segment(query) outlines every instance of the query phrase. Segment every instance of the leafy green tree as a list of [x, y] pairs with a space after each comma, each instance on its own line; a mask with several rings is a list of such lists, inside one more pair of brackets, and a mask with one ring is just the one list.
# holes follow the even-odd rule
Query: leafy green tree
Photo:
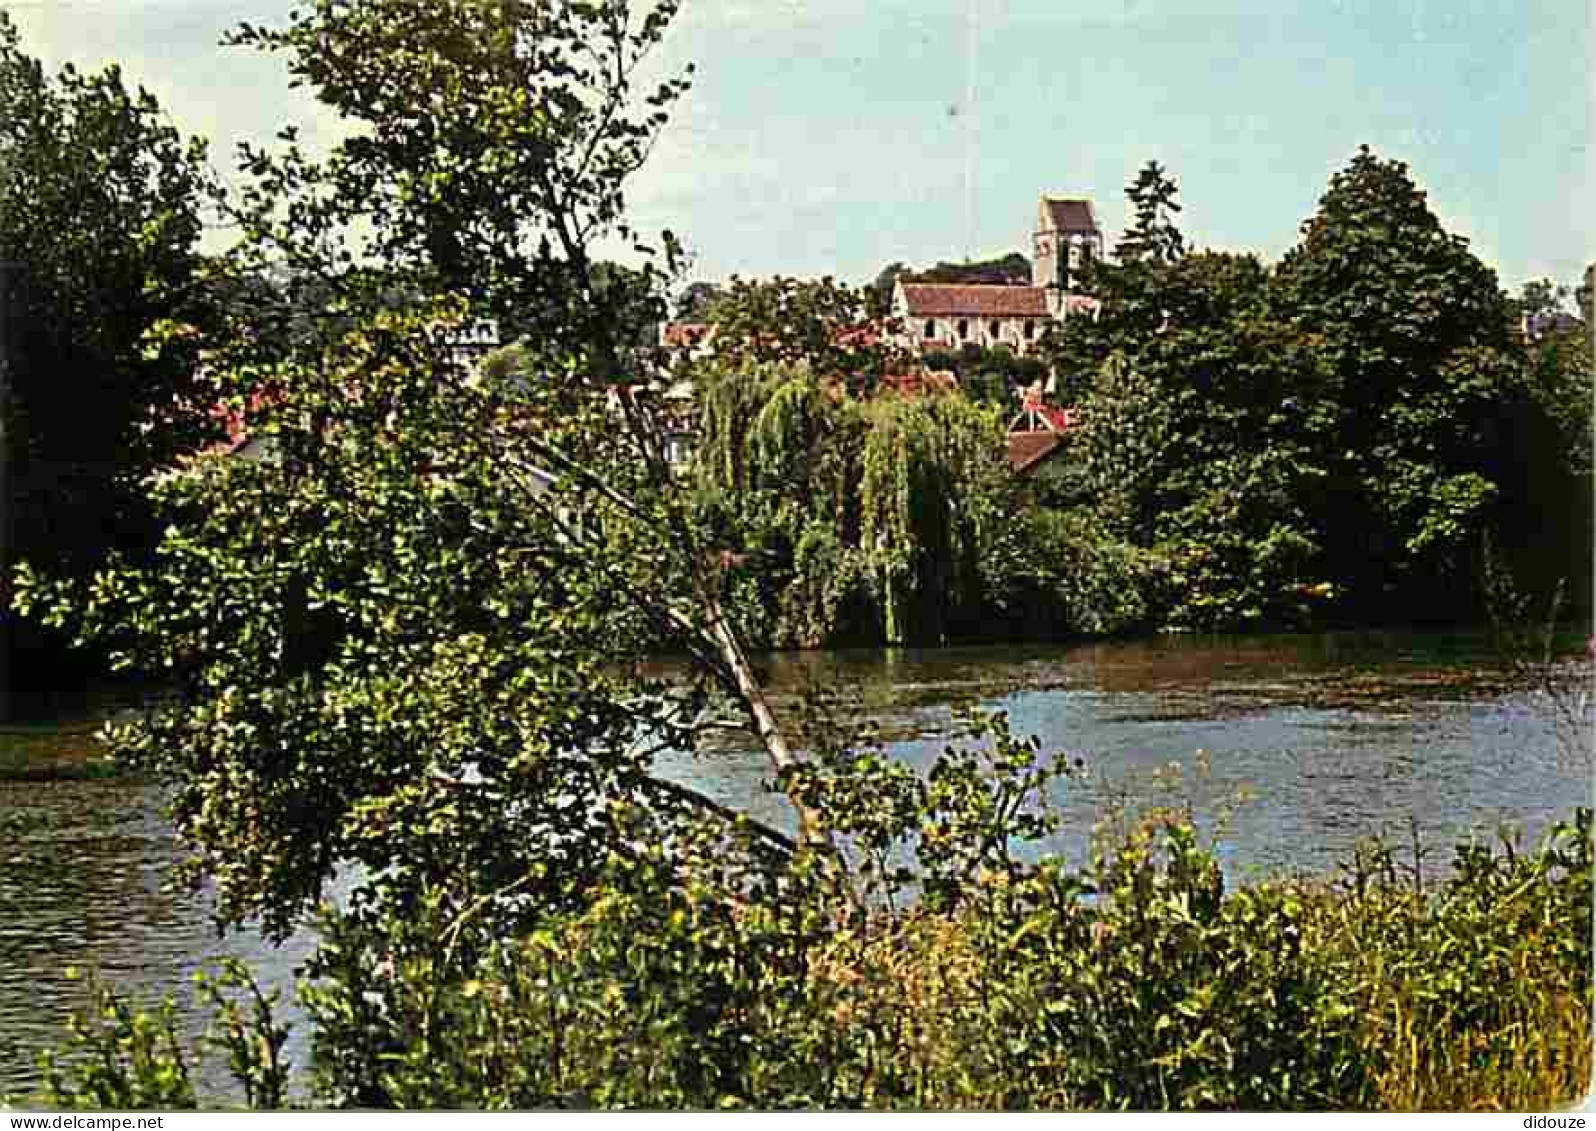
[[[337, 107], [376, 124], [376, 152], [356, 137], [322, 169], [294, 156], [255, 160], [239, 274], [276, 261], [305, 333], [240, 315], [209, 342], [212, 380], [271, 447], [266, 460], [182, 460], [151, 486], [166, 529], [152, 564], [113, 559], [86, 585], [25, 575], [17, 606], [111, 647], [118, 667], [159, 675], [176, 689], [173, 702], [114, 731], [114, 748], [170, 785], [175, 825], [194, 853], [190, 874], [214, 881], [223, 922], [258, 916], [274, 934], [287, 933], [338, 868], [367, 866], [352, 919], [375, 932], [424, 897], [492, 934], [580, 896], [609, 855], [640, 843], [669, 844], [684, 815], [732, 833], [736, 820], [651, 772], [662, 748], [690, 748], [706, 685], [665, 690], [631, 674], [642, 655], [686, 650], [721, 693], [744, 705], [779, 770], [792, 756], [725, 610], [723, 549], [703, 527], [663, 461], [645, 404], [610, 387], [623, 312], [601, 302], [588, 310], [595, 265], [582, 242], [604, 231], [644, 138], [622, 106], [598, 114], [563, 84], [590, 81], [619, 99], [640, 51], [659, 37], [673, 5], [654, 7], [638, 25], [623, 5], [459, 5], [418, 14], [410, 5], [320, 3], [279, 32], [244, 29], [242, 40], [290, 49], [293, 67]], [[504, 297], [491, 272], [527, 233], [554, 233], [583, 285], [534, 317], [512, 380], [470, 381], [450, 344], [465, 322]], [[490, 167], [557, 179], [556, 191], [501, 201], [492, 232], [460, 242], [487, 281], [449, 277], [465, 268], [422, 238], [445, 226], [446, 184], [417, 185], [418, 169], [473, 192], [473, 176]], [[397, 89], [422, 74], [438, 81], [463, 124], [417, 152], [406, 148], [429, 83]], [[551, 102], [490, 146], [480, 130], [522, 122], [517, 108], [541, 93]], [[363, 215], [375, 225], [362, 236], [369, 264], [334, 239]], [[678, 87], [669, 83], [644, 95], [648, 123]], [[594, 72], [592, 54], [623, 70], [618, 78]], [[798, 806], [799, 827], [824, 837]], [[516, 268], [536, 273], [543, 251]]]
[[1335, 408], [1334, 445], [1327, 451], [1325, 509], [1321, 518], [1332, 575], [1357, 595], [1367, 612], [1456, 609], [1470, 587], [1466, 554], [1482, 529], [1499, 518], [1498, 506], [1515, 496], [1509, 485], [1518, 456], [1503, 426], [1505, 407], [1521, 392], [1520, 371], [1514, 360], [1512, 310], [1492, 271], [1469, 251], [1465, 238], [1446, 232], [1402, 163], [1382, 160], [1365, 146], [1332, 180], [1316, 214], [1303, 224], [1301, 242], [1287, 253], [1278, 271], [1275, 299], [1281, 316], [1313, 345], [1332, 377], [1328, 400]]
[[815, 646], [843, 641], [930, 642], [982, 634], [1008, 588], [1013, 555], [1004, 544], [1014, 488], [1005, 462], [1000, 412], [958, 394], [858, 398], [800, 366], [718, 364], [698, 373], [702, 429], [699, 468], [704, 488], [719, 498], [749, 560], [743, 575], [750, 583], [744, 626], [751, 636], [778, 645]]
[[881, 610], [884, 638], [888, 644], [941, 643], [979, 627], [986, 598], [996, 588], [989, 574], [999, 556], [992, 553], [1010, 513], [1005, 498], [1010, 478], [1003, 454], [1003, 425], [997, 411], [957, 395], [879, 399], [866, 410], [871, 423], [862, 454], [860, 543], [866, 549]]
[[1199, 251], [1167, 264], [1106, 265], [1095, 274], [1106, 303], [1100, 319], [1072, 329], [1071, 354], [1078, 369], [1097, 367], [1089, 382], [1074, 381], [1083, 424], [1069, 454], [1083, 472], [1075, 504], [1093, 511], [1098, 528], [1138, 551], [1161, 580], [1158, 615], [1174, 625], [1202, 627], [1296, 621], [1332, 592], [1324, 577], [1318, 516], [1324, 446], [1332, 440], [1333, 405], [1326, 402], [1328, 382], [1315, 353], [1271, 313], [1268, 271], [1253, 257]]
[[717, 327], [714, 346], [717, 357], [735, 364], [806, 364], [819, 374], [846, 378], [855, 388], [865, 389], [901, 359], [880, 328], [869, 325], [866, 294], [828, 276], [815, 281], [779, 276], [766, 280], [746, 280], [734, 275], [705, 311], [705, 318]]
[[1539, 321], [1550, 315], [1565, 311], [1566, 304], [1572, 293], [1568, 287], [1560, 285], [1549, 279], [1544, 278], [1524, 283], [1518, 303], [1521, 314], [1533, 322]]
[[890, 313], [893, 294], [897, 282], [901, 279], [908, 281], [909, 267], [901, 261], [895, 261], [881, 269], [866, 289], [867, 312], [871, 317], [878, 318], [886, 317]]
[[1053, 372], [1060, 400], [1072, 404], [1084, 396], [1093, 376], [1113, 353], [1135, 353], [1161, 333], [1169, 321], [1167, 273], [1175, 267], [1184, 251], [1184, 239], [1169, 214], [1180, 211], [1177, 185], [1156, 162], [1150, 162], [1124, 192], [1137, 214], [1137, 223], [1115, 249], [1120, 262], [1092, 259], [1083, 269], [1081, 289], [1101, 304], [1092, 316], [1067, 319], [1065, 324], [1049, 328], [1038, 344], [1037, 354]]
[[[286, 28], [239, 27], [230, 42], [286, 55], [292, 76], [360, 129], [337, 145], [327, 163], [317, 167], [294, 145], [279, 157], [252, 149], [246, 156], [259, 177], [242, 213], [248, 231], [294, 263], [329, 271], [322, 248], [331, 237], [357, 245], [334, 261], [344, 267], [379, 263], [390, 287], [471, 294], [506, 334], [576, 349], [611, 376], [622, 365], [627, 312], [638, 300], [637, 282], [626, 273], [597, 271], [590, 249], [600, 237], [620, 240], [642, 252], [665, 251], [665, 267], [648, 266], [652, 294], [674, 270], [676, 242], [667, 232], [657, 248], [627, 224], [623, 211], [625, 181], [641, 167], [692, 71], [648, 84], [644, 66], [678, 10], [677, 0], [661, 0], [638, 11], [628, 1], [455, 0], [419, 7], [404, 0], [315, 0], [290, 12]], [[370, 290], [362, 274], [355, 275], [354, 290]]]
[[[192, 411], [196, 352], [193, 334], [170, 335], [158, 348], [145, 335], [162, 322], [205, 323], [208, 306], [199, 247], [203, 211], [212, 189], [202, 141], [185, 139], [169, 124], [154, 97], [144, 90], [129, 91], [118, 68], [87, 75], [69, 67], [53, 78], [21, 50], [16, 26], [0, 14], [0, 247], [0, 503], [10, 538], [0, 537], [0, 577], [9, 573], [9, 559], [28, 559], [61, 570], [84, 572], [112, 545], [131, 550], [147, 545], [156, 533], [135, 481], [207, 431], [205, 417]], [[47, 642], [25, 633], [1, 647], [47, 648]]]
[[1525, 395], [1514, 403], [1507, 418], [1519, 457], [1513, 482], [1517, 498], [1508, 504], [1508, 516], [1494, 536], [1494, 549], [1506, 552], [1519, 586], [1539, 598], [1560, 589], [1566, 602], [1565, 611], [1577, 615], [1591, 608], [1590, 560], [1596, 523], [1593, 517], [1592, 456], [1596, 435], [1592, 429], [1592, 410], [1596, 395], [1596, 353], [1588, 321], [1568, 314], [1566, 304], [1571, 292], [1578, 303], [1582, 292], [1541, 279], [1526, 285], [1519, 305], [1525, 316], [1524, 365]]
[[893, 291], [897, 282], [916, 283], [1010, 285], [1029, 285], [1032, 279], [1030, 262], [1021, 252], [1012, 252], [986, 260], [957, 262], [943, 261], [923, 271], [917, 271], [900, 261], [887, 264], [866, 288], [868, 311], [872, 317], [884, 317], [890, 313]]
[[1525, 284], [1519, 306], [1529, 325], [1525, 345], [1528, 355], [1529, 379], [1534, 395], [1555, 424], [1561, 458], [1578, 473], [1589, 472], [1592, 453], [1591, 415], [1592, 405], [1592, 370], [1596, 363], [1590, 345], [1589, 328], [1584, 318], [1569, 316], [1566, 305], [1570, 297], [1578, 298], [1579, 292], [1544, 279]]
[[966, 343], [957, 350], [930, 350], [921, 355], [921, 361], [927, 369], [953, 372], [963, 393], [970, 399], [1011, 409], [1016, 402], [1016, 390], [1047, 379], [1047, 365], [1036, 357], [1019, 357], [1006, 347], [984, 347], [971, 343]]
[[685, 288], [677, 301], [674, 316], [676, 321], [691, 322], [700, 322], [705, 320], [713, 302], [720, 295], [720, 289], [716, 284], [706, 281], [696, 281]]
[[[1146, 425], [1169, 415], [1162, 467], [1138, 464], [1137, 477], [1104, 483], [1104, 520], [1169, 565], [1171, 616], [1211, 622], [1293, 616], [1292, 608], [1321, 608], [1324, 596], [1354, 617], [1460, 615], [1474, 599], [1473, 554], [1487, 528], [1528, 557], [1530, 543], [1571, 527], [1563, 504], [1581, 495], [1568, 473], [1580, 465], [1582, 394], [1553, 349], [1526, 369], [1514, 331], [1518, 310], [1499, 290], [1493, 273], [1441, 226], [1403, 166], [1364, 150], [1335, 178], [1298, 244], [1272, 272], [1250, 257], [1183, 252], [1184, 240], [1161, 228], [1173, 203], [1173, 183], [1153, 164], [1128, 189], [1139, 218], [1119, 263], [1093, 264], [1088, 280], [1102, 310], [1043, 342], [1065, 400], [1091, 405], [1116, 420], [1112, 378], [1094, 394], [1092, 386], [1109, 358], [1118, 355], [1159, 406]], [[1532, 285], [1525, 300], [1542, 312], [1562, 302], [1555, 286]]]
[[903, 278], [905, 282], [956, 284], [1029, 285], [1031, 281], [1031, 265], [1029, 259], [1020, 252], [1012, 252], [986, 260], [958, 262], [942, 262], [924, 271], [904, 273]]
[[[174, 824], [195, 852], [192, 875], [213, 881], [224, 922], [257, 916], [278, 935], [314, 906], [331, 871], [359, 861], [380, 878], [368, 886], [404, 900], [441, 881], [466, 902], [551, 862], [576, 883], [601, 848], [607, 780], [634, 779], [642, 767], [628, 741], [648, 702], [588, 668], [600, 655], [585, 642], [647, 639], [648, 628], [611, 613], [621, 595], [593, 590], [594, 568], [571, 570], [526, 453], [510, 450], [504, 415], [492, 399], [466, 393], [441, 337], [412, 320], [390, 319], [260, 375], [278, 394], [251, 422], [275, 444], [272, 461], [204, 458], [160, 481], [154, 498], [170, 524], [154, 569], [113, 563], [87, 592], [59, 591], [49, 612], [109, 638], [117, 666], [167, 673], [180, 692], [173, 703], [113, 732], [119, 755], [171, 785]], [[541, 604], [561, 608], [563, 630], [534, 613]], [[564, 878], [527, 895], [555, 899]], [[26, 586], [19, 595], [25, 609], [45, 596]], [[544, 434], [559, 437], [553, 414], [543, 414]]]

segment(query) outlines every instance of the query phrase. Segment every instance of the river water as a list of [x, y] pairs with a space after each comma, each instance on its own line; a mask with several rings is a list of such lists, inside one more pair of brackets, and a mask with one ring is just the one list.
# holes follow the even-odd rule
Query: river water
[[[873, 721], [892, 755], [923, 767], [944, 747], [966, 708], [1005, 710], [1016, 733], [1039, 735], [1045, 748], [1081, 767], [1056, 792], [1064, 827], [1051, 849], [1079, 862], [1094, 822], [1113, 804], [1183, 803], [1211, 830], [1225, 823], [1217, 850], [1233, 881], [1279, 872], [1325, 872], [1347, 858], [1359, 837], [1380, 833], [1407, 846], [1416, 832], [1432, 870], [1443, 870], [1453, 840], [1514, 827], [1530, 841], [1591, 797], [1591, 715], [1579, 696], [1591, 686], [1589, 666], [1577, 651], [1562, 662], [1559, 694], [1513, 688], [1503, 677], [1484, 636], [1459, 633], [1342, 633], [1267, 637], [1179, 637], [1066, 647], [1002, 647], [783, 654], [759, 661], [779, 707], [792, 707], [803, 688], [836, 688]], [[115, 781], [0, 783], [0, 1094], [36, 1086], [35, 1053], [60, 1041], [66, 1017], [86, 999], [83, 983], [65, 978], [65, 967], [91, 969], [149, 1002], [170, 994], [186, 1007], [192, 974], [224, 954], [246, 958], [267, 983], [290, 995], [294, 971], [314, 942], [306, 933], [275, 949], [248, 932], [217, 939], [203, 899], [165, 891], [165, 874], [178, 852], [154, 787]], [[791, 823], [782, 803], [762, 790], [767, 769], [746, 735], [729, 731], [695, 755], [670, 758], [663, 772], [778, 825]], [[290, 1057], [303, 1062], [306, 1051], [302, 1026], [290, 1043]]]

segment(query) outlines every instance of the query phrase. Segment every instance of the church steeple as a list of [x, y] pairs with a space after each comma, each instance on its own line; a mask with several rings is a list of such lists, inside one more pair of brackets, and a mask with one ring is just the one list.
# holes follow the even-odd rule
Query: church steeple
[[1037, 226], [1033, 239], [1033, 285], [1045, 287], [1060, 294], [1069, 294], [1087, 262], [1102, 255], [1103, 238], [1090, 201], [1084, 198], [1052, 197], [1043, 195], [1039, 201]]

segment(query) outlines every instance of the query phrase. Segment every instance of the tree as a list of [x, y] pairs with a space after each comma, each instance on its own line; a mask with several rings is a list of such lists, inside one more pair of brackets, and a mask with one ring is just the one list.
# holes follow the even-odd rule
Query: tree
[[820, 646], [842, 642], [922, 643], [979, 635], [989, 626], [1008, 586], [1005, 528], [1014, 503], [1012, 477], [1004, 461], [1000, 410], [974, 403], [958, 392], [905, 396], [889, 393], [861, 399], [803, 366], [764, 364], [729, 366], [721, 362], [696, 374], [702, 411], [699, 475], [748, 561], [736, 578], [743, 588], [743, 627], [752, 638], [778, 646]]
[[[723, 558], [666, 467], [644, 403], [612, 386], [623, 317], [613, 304], [587, 308], [597, 274], [586, 246], [620, 205], [620, 185], [647, 147], [622, 102], [638, 52], [657, 39], [674, 5], [654, 7], [636, 27], [624, 5], [458, 5], [428, 11], [375, 0], [319, 4], [281, 33], [244, 29], [241, 40], [283, 47], [326, 99], [374, 124], [376, 150], [355, 137], [326, 167], [253, 155], [241, 272], [280, 255], [296, 321], [230, 322], [212, 339], [208, 370], [226, 398], [273, 447], [269, 461], [182, 460], [151, 486], [166, 529], [153, 564], [114, 558], [86, 585], [25, 575], [18, 606], [111, 646], [119, 667], [160, 673], [177, 688], [174, 701], [115, 732], [117, 750], [172, 785], [173, 816], [229, 923], [256, 915], [280, 935], [313, 903], [333, 870], [360, 861], [371, 868], [352, 916], [369, 927], [430, 898], [492, 930], [525, 923], [584, 890], [613, 853], [682, 835], [684, 812], [737, 840], [738, 821], [649, 772], [661, 747], [689, 748], [709, 683], [743, 706], [779, 772], [794, 759], [722, 605]], [[526, 232], [552, 233], [565, 251], [555, 275], [573, 289], [527, 322], [521, 380], [472, 383], [449, 346], [464, 321], [537, 280], [493, 276], [515, 265]], [[459, 261], [423, 238], [446, 227], [452, 175], [468, 195], [488, 168], [513, 169], [554, 186], [511, 195], [459, 242]], [[662, 649], [692, 654], [707, 684], [671, 690], [625, 675], [638, 657]], [[434, 79], [463, 127], [410, 149]], [[363, 214], [376, 224], [364, 247], [384, 260], [366, 264], [330, 238]], [[595, 115], [570, 86], [585, 81], [614, 98]], [[668, 84], [645, 96], [648, 123], [678, 87]], [[748, 843], [784, 854], [792, 845], [770, 832]], [[586, 61], [594, 50], [623, 77], [600, 76]], [[550, 99], [513, 130], [530, 96]], [[539, 250], [519, 268], [534, 273], [552, 254]], [[799, 828], [825, 839], [799, 803]], [[490, 146], [488, 123], [510, 130]]]
[[1007, 346], [983, 347], [966, 341], [958, 350], [929, 350], [922, 354], [921, 361], [928, 370], [950, 371], [955, 374], [961, 391], [970, 399], [1005, 407], [1014, 406], [1016, 390], [1046, 380], [1048, 375], [1045, 363], [1033, 356], [1017, 357]]
[[1129, 353], [1139, 350], [1165, 328], [1169, 315], [1165, 301], [1165, 277], [1183, 255], [1184, 239], [1168, 214], [1180, 211], [1177, 185], [1156, 162], [1150, 161], [1124, 192], [1137, 214], [1137, 223], [1115, 249], [1120, 262], [1089, 260], [1082, 274], [1082, 290], [1098, 299], [1100, 305], [1092, 317], [1071, 319], [1063, 326], [1051, 327], [1038, 344], [1038, 355], [1047, 361], [1055, 377], [1059, 396], [1069, 403], [1082, 396], [1101, 366], [1116, 352]]
[[1151, 159], [1140, 171], [1137, 178], [1125, 191], [1134, 209], [1135, 221], [1115, 246], [1115, 255], [1121, 264], [1147, 263], [1154, 266], [1168, 265], [1179, 259], [1186, 249], [1183, 237], [1168, 215], [1182, 210], [1178, 200], [1178, 186], [1157, 161]]
[[843, 377], [863, 389], [901, 360], [881, 325], [868, 322], [866, 294], [828, 276], [815, 281], [779, 276], [766, 280], [746, 280], [734, 275], [715, 299], [708, 304], [704, 317], [716, 326], [714, 345], [717, 356], [732, 363], [806, 364], [820, 375]]
[[1119, 249], [1120, 261], [1090, 265], [1086, 283], [1102, 304], [1096, 318], [1074, 320], [1041, 344], [1054, 363], [1060, 398], [1080, 406], [1083, 425], [1070, 450], [1087, 490], [1075, 526], [1096, 531], [1117, 554], [1098, 555], [1097, 566], [1113, 574], [1137, 568], [1145, 580], [1136, 587], [1155, 601], [1151, 611], [1167, 625], [1204, 628], [1290, 623], [1310, 616], [1334, 588], [1326, 583], [1318, 516], [1324, 447], [1333, 441], [1326, 376], [1313, 349], [1271, 310], [1271, 274], [1254, 256], [1187, 251], [1167, 213], [1177, 210], [1175, 184], [1154, 161], [1126, 190], [1139, 219]]
[[951, 284], [1027, 285], [1031, 283], [1031, 263], [1021, 252], [1011, 252], [988, 260], [957, 262], [939, 262], [936, 266], [921, 272], [906, 273], [902, 281], [911, 282]]
[[1302, 338], [1312, 342], [1333, 378], [1328, 394], [1336, 415], [1322, 522], [1333, 577], [1359, 596], [1365, 610], [1456, 608], [1469, 589], [1467, 549], [1510, 496], [1520, 507], [1527, 501], [1507, 490], [1518, 457], [1503, 428], [1504, 411], [1522, 387], [1513, 357], [1512, 311], [1492, 271], [1470, 252], [1465, 239], [1445, 231], [1401, 162], [1382, 160], [1365, 146], [1331, 181], [1316, 213], [1303, 224], [1301, 241], [1283, 258], [1276, 280], [1276, 307]]
[[1030, 261], [1019, 251], [986, 260], [957, 262], [943, 261], [924, 271], [916, 271], [901, 262], [894, 262], [884, 267], [866, 288], [868, 311], [872, 317], [885, 317], [890, 313], [893, 292], [896, 282], [915, 283], [1008, 285], [1029, 285], [1032, 278]]
[[[675, 271], [676, 243], [668, 232], [657, 249], [629, 226], [624, 217], [624, 184], [646, 159], [692, 71], [643, 86], [643, 67], [679, 8], [677, 0], [658, 0], [638, 14], [627, 0], [452, 0], [420, 7], [405, 0], [316, 0], [291, 12], [285, 29], [241, 25], [230, 42], [287, 55], [290, 74], [361, 129], [339, 144], [324, 167], [313, 166], [295, 146], [278, 158], [256, 150], [247, 155], [260, 180], [243, 213], [248, 230], [289, 255], [289, 263], [330, 269], [320, 246], [333, 236], [360, 244], [337, 263], [379, 263], [391, 286], [471, 294], [505, 333], [578, 350], [606, 375], [617, 376], [622, 357], [614, 328], [639, 295], [626, 274], [597, 272], [590, 249], [599, 238], [615, 238], [644, 253], [664, 250], [664, 267], [646, 267], [656, 289]], [[288, 219], [279, 205], [285, 193], [299, 202]]]
[[1587, 286], [1574, 290], [1543, 279], [1527, 284], [1519, 304], [1525, 316], [1524, 361], [1525, 394], [1509, 417], [1515, 449], [1519, 451], [1516, 514], [1495, 534], [1495, 551], [1507, 550], [1520, 587], [1539, 596], [1560, 587], [1574, 615], [1590, 609], [1590, 561], [1593, 535], [1592, 498], [1593, 400], [1596, 396], [1596, 360], [1586, 306], [1583, 318], [1568, 315], [1565, 304], [1572, 292], [1577, 304], [1590, 301]]
[[1548, 316], [1564, 311], [1566, 303], [1572, 293], [1569, 288], [1555, 283], [1549, 279], [1543, 278], [1525, 283], [1519, 301], [1520, 312], [1529, 320], [1538, 321]]
[[675, 320], [685, 322], [699, 322], [705, 320], [714, 301], [719, 297], [721, 290], [716, 284], [706, 281], [696, 281], [685, 288], [677, 301], [675, 312]]
[[867, 314], [874, 318], [884, 318], [890, 314], [894, 290], [899, 279], [909, 280], [909, 268], [902, 261], [896, 261], [883, 267], [866, 289]]
[[[132, 550], [149, 542], [154, 532], [135, 481], [203, 432], [204, 419], [178, 410], [189, 401], [196, 364], [193, 336], [173, 334], [156, 347], [145, 335], [162, 322], [200, 323], [207, 319], [199, 243], [205, 204], [212, 190], [202, 141], [184, 139], [167, 121], [152, 94], [128, 91], [118, 68], [85, 75], [69, 67], [53, 78], [20, 49], [17, 29], [0, 14], [0, 219], [0, 306], [5, 322], [0, 340], [0, 460], [13, 555], [66, 571], [85, 572], [109, 545]], [[10, 572], [0, 537], [0, 576]]]
[[[341, 869], [356, 877], [346, 904], [323, 922], [324, 945], [310, 965], [324, 1093], [363, 1107], [504, 1094], [550, 1103], [573, 1099], [524, 1076], [512, 1092], [462, 1092], [454, 1061], [428, 1061], [453, 1029], [448, 1003], [473, 1000], [490, 968], [533, 970], [535, 948], [630, 905], [659, 930], [623, 932], [644, 946], [596, 979], [577, 971], [581, 1009], [640, 1018], [625, 1001], [662, 985], [645, 953], [688, 966], [680, 991], [694, 1043], [657, 1050], [694, 1083], [683, 1095], [727, 1094], [754, 1054], [733, 1024], [749, 1004], [787, 1000], [768, 985], [798, 986], [810, 947], [844, 924], [863, 927], [899, 874], [853, 868], [838, 838], [893, 852], [919, 817], [871, 810], [858, 781], [906, 783], [902, 771], [842, 752], [806, 770], [758, 685], [733, 622], [736, 560], [708, 513], [662, 463], [644, 400], [614, 386], [593, 341], [617, 339], [613, 321], [590, 336], [540, 316], [515, 360], [479, 376], [466, 371], [450, 342], [479, 311], [472, 293], [428, 293], [429, 266], [354, 263], [320, 240], [354, 214], [353, 202], [323, 195], [340, 182], [266, 163], [255, 199], [284, 203], [283, 227], [259, 218], [245, 267], [280, 249], [290, 256], [283, 294], [327, 285], [329, 298], [255, 327], [229, 320], [209, 341], [208, 374], [271, 448], [261, 461], [207, 454], [177, 461], [149, 484], [166, 529], [152, 562], [113, 558], [88, 583], [23, 574], [18, 607], [110, 646], [119, 667], [160, 674], [172, 697], [109, 732], [117, 754], [164, 782], [194, 878], [211, 882], [223, 924], [255, 918], [277, 937], [292, 929]], [[764, 827], [662, 777], [664, 751], [692, 751], [701, 726], [731, 699], [771, 754], [772, 775], [793, 803], [798, 837]], [[1016, 873], [1005, 824], [1048, 776], [989, 798], [975, 757], [960, 757], [935, 782], [972, 814], [941, 838], [923, 887], [951, 907], [969, 885]], [[802, 468], [806, 391], [797, 387], [757, 430], [762, 459]], [[961, 529], [992, 517], [946, 495], [909, 492], [908, 520]], [[667, 684], [642, 676], [640, 660], [663, 650], [691, 656], [694, 678]], [[969, 428], [949, 429], [949, 454], [1000, 464], [1002, 451]], [[559, 48], [591, 9], [583, 4], [528, 33]], [[961, 584], [976, 561], [963, 551], [940, 577]], [[1027, 747], [1005, 758], [1029, 772], [1037, 760]], [[950, 534], [932, 547], [967, 551], [968, 542]], [[370, 55], [402, 49], [378, 36]], [[406, 60], [368, 58], [378, 72]], [[681, 929], [706, 945], [675, 945]], [[335, 35], [322, 49], [354, 49]]]

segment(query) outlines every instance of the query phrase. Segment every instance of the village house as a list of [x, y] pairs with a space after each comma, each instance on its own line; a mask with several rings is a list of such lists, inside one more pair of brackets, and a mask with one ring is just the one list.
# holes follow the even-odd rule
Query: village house
[[700, 360], [712, 355], [718, 327], [712, 323], [694, 322], [665, 322], [659, 327], [659, 347], [674, 359], [683, 357], [693, 360]]

